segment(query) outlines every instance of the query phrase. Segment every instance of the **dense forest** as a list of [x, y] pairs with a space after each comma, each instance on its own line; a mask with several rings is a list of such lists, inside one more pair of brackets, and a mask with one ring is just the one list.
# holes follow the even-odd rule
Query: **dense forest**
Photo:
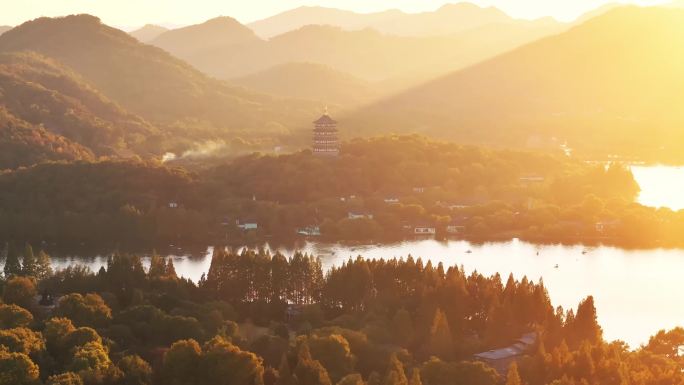
[[295, 240], [301, 229], [318, 229], [307, 234], [334, 241], [373, 242], [395, 241], [415, 236], [417, 227], [430, 228], [438, 238], [505, 239], [517, 237], [539, 242], [598, 242], [636, 246], [681, 245], [684, 218], [679, 212], [645, 207], [633, 202], [639, 189], [630, 172], [621, 165], [590, 164], [561, 154], [486, 149], [430, 140], [419, 136], [389, 136], [345, 142], [337, 159], [315, 157], [309, 150], [278, 156], [255, 154], [228, 161], [190, 163], [182, 161], [173, 162], [108, 160], [46, 163], [0, 174], [0, 229], [8, 240], [98, 245], [125, 244], [152, 245], [227, 242], [234, 245], [257, 243], [269, 239], [285, 242]]
[[29, 166], [44, 160], [54, 160], [91, 159], [93, 155], [124, 156], [133, 153], [149, 155], [161, 150], [147, 141], [159, 135], [159, 129], [137, 116], [129, 113], [94, 89], [77, 74], [55, 61], [34, 53], [0, 53], [0, 110], [2, 139], [0, 144], [5, 147], [0, 168], [15, 168], [19, 166]]
[[[238, 254], [217, 246], [208, 274], [197, 284], [177, 276], [172, 261], [154, 256], [147, 270], [136, 256], [115, 255], [96, 273], [77, 267], [51, 272], [49, 256], [42, 251], [36, 254], [28, 244], [21, 253], [14, 244], [8, 244], [0, 308], [0, 385], [195, 384], [264, 385], [493, 385], [497, 384], [562, 385], [603, 384], [628, 385], [684, 384], [683, 364], [677, 350], [684, 342], [684, 330], [661, 331], [644, 346], [630, 351], [624, 343], [603, 341], [592, 297], [587, 297], [575, 310], [553, 309], [543, 283], [475, 274], [467, 275], [457, 267], [434, 266], [412, 258], [389, 261], [356, 259], [323, 273], [318, 259], [297, 253], [290, 257], [246, 250]], [[501, 370], [474, 358], [474, 354], [510, 344], [523, 333], [532, 333], [534, 343]]]

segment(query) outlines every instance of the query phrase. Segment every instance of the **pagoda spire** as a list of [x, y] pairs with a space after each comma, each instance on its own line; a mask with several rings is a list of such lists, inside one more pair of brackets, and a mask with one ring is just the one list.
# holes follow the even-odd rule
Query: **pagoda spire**
[[323, 114], [320, 118], [313, 122], [314, 126], [313, 133], [313, 152], [315, 155], [336, 156], [339, 154], [338, 132], [337, 127], [337, 122], [330, 117], [327, 104], [326, 104]]

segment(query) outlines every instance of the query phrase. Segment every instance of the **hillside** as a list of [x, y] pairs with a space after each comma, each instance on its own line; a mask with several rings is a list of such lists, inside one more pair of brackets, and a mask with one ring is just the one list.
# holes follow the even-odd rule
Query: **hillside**
[[287, 63], [253, 74], [244, 77], [231, 80], [233, 84], [239, 85], [262, 92], [287, 97], [306, 99], [320, 101], [324, 104], [330, 103], [351, 106], [365, 103], [377, 97], [380, 93], [372, 84], [345, 73], [333, 69], [325, 65], [309, 63]]
[[189, 58], [192, 54], [206, 50], [225, 49], [234, 49], [244, 45], [256, 44], [262, 41], [249, 29], [234, 19], [229, 17], [218, 17], [200, 24], [172, 30], [163, 33], [154, 39], [150, 41], [150, 44], [157, 46], [167, 51], [180, 58], [185, 59]]
[[87, 148], [97, 155], [122, 155], [132, 150], [138, 153], [145, 153], [155, 147], [145, 142], [146, 138], [157, 133], [157, 129], [139, 117], [125, 111], [85, 83], [79, 76], [50, 59], [32, 53], [18, 53], [12, 54], [0, 53], [0, 106], [11, 126], [17, 128], [40, 127], [36, 132], [45, 140], [57, 140], [56, 147], [65, 147], [65, 156], [69, 157], [74, 154], [88, 152], [83, 149], [68, 150], [71, 141]]
[[[434, 11], [419, 13], [406, 13], [396, 10], [365, 14], [331, 8], [319, 7], [302, 7], [287, 11], [271, 17], [251, 23], [248, 26], [263, 38], [270, 38], [309, 25], [327, 25], [334, 26], [347, 30], [354, 30], [372, 28], [386, 34], [401, 36], [428, 36], [453, 35], [466, 30], [492, 24], [516, 23], [532, 25], [534, 22], [514, 19], [498, 9], [491, 7], [485, 8], [469, 3], [459, 3], [455, 4], [447, 4]], [[550, 22], [560, 25], [557, 21]]]
[[626, 154], [635, 153], [646, 156], [657, 151], [664, 155], [681, 157], [682, 126], [684, 115], [682, 111], [684, 74], [681, 70], [684, 60], [684, 11], [655, 8], [626, 7], [614, 10], [559, 35], [541, 40], [465, 70], [454, 73], [376, 104], [345, 119], [346, 125], [355, 127], [357, 133], [383, 129], [389, 131], [416, 131], [463, 140], [514, 145], [557, 145], [567, 140], [570, 147], [605, 154], [606, 148]]
[[146, 43], [154, 39], [163, 33], [170, 29], [164, 27], [152, 24], [148, 24], [138, 29], [128, 33], [142, 43]]
[[0, 26], [0, 35], [9, 30], [13, 28], [10, 26]]
[[224, 79], [240, 77], [291, 62], [306, 62], [322, 64], [368, 81], [375, 81], [412, 76], [427, 79], [470, 65], [535, 39], [543, 34], [534, 29], [521, 28], [521, 33], [511, 33], [510, 28], [497, 35], [496, 30], [481, 35], [464, 31], [465, 36], [407, 37], [387, 35], [372, 29], [347, 31], [338, 27], [319, 25], [309, 25], [264, 41], [234, 49], [209, 49], [197, 52], [185, 59], [197, 68], [213, 76]]
[[[171, 125], [181, 121], [205, 122], [206, 130], [213, 130], [211, 135], [229, 130], [243, 130], [249, 132], [273, 122], [286, 127], [296, 126], [300, 122], [308, 122], [313, 106], [306, 104], [289, 102], [249, 92], [209, 78], [189, 65], [158, 48], [143, 44], [124, 32], [102, 24], [98, 18], [87, 15], [76, 15], [59, 18], [42, 18], [27, 22], [0, 36], [0, 51], [33, 50], [56, 59], [71, 67], [104, 94], [130, 111], [162, 125]], [[187, 135], [192, 135], [192, 129], [185, 130]], [[198, 124], [194, 123], [196, 133]]]
[[92, 152], [62, 136], [57, 135], [48, 131], [42, 126], [36, 126], [15, 117], [4, 108], [0, 106], [0, 170], [9, 169], [41, 163], [46, 161], [75, 160], [81, 159], [88, 160], [93, 158]]

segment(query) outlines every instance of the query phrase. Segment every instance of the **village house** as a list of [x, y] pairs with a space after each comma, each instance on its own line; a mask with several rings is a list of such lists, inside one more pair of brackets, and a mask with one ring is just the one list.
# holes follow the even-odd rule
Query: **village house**
[[297, 230], [297, 234], [310, 237], [311, 236], [319, 236], [321, 235], [320, 228], [319, 226], [306, 226], [308, 227], [301, 228]]
[[436, 228], [434, 225], [420, 224], [422, 225], [415, 226], [413, 230], [414, 234], [417, 235], [435, 235], [436, 233]]
[[384, 200], [385, 203], [390, 204], [398, 204], [400, 202], [399, 198], [393, 197], [386, 197]]
[[525, 354], [530, 351], [535, 344], [537, 339], [537, 335], [534, 331], [523, 335], [510, 346], [485, 352], [475, 354], [474, 358], [487, 364], [496, 370], [500, 375], [505, 376], [511, 364]]
[[350, 212], [352, 211], [348, 212], [348, 218], [351, 219], [373, 219], [373, 214], [362, 212]]
[[468, 219], [467, 217], [458, 217], [453, 219], [452, 219], [446, 228], [446, 232], [449, 234], [461, 234], [465, 232], [466, 230], [466, 223]]
[[247, 220], [243, 221], [239, 220], [236, 220], [236, 226], [244, 231], [255, 230], [257, 230], [258, 226], [257, 222], [254, 220]]
[[527, 185], [535, 184], [539, 184], [545, 182], [545, 177], [537, 175], [525, 175], [527, 176], [522, 176], [519, 178], [519, 182], [520, 182]]
[[174, 209], [179, 207], [179, 206], [178, 202], [174, 201], [170, 201], [168, 204], [168, 207]]

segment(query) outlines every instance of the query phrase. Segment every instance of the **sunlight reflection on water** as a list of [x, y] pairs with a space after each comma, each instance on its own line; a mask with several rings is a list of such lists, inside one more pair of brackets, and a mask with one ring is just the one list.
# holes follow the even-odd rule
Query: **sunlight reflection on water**
[[[582, 246], [538, 245], [517, 241], [474, 244], [464, 241], [439, 242], [432, 240], [404, 242], [390, 245], [346, 246], [335, 244], [306, 243], [301, 250], [322, 257], [324, 269], [328, 269], [358, 255], [368, 258], [422, 257], [425, 262], [429, 259], [435, 264], [443, 262], [445, 266], [462, 265], [467, 273], [475, 271], [488, 275], [499, 273], [504, 281], [511, 272], [518, 280], [524, 276], [536, 281], [542, 277], [554, 306], [560, 305], [567, 309], [576, 307], [580, 300], [589, 295], [595, 296], [599, 319], [608, 340], [621, 339], [634, 347], [647, 342], [649, 337], [660, 329], [684, 325], [684, 291], [681, 287], [681, 276], [684, 271], [684, 249], [627, 250], [613, 247], [599, 247], [588, 249]], [[684, 167], [652, 166], [631, 166], [633, 173], [642, 190], [637, 202], [648, 206], [667, 207], [676, 210], [684, 208]], [[197, 282], [210, 267], [212, 248], [204, 256], [172, 255], [178, 273]], [[61, 268], [74, 264], [85, 264], [95, 271], [107, 263], [105, 257], [71, 257], [53, 259], [54, 267]], [[293, 250], [283, 250], [284, 255], [290, 256]], [[143, 258], [145, 266], [149, 266], [149, 258]]]
[[634, 176], [641, 189], [640, 194], [637, 199], [640, 204], [653, 207], [666, 207], [676, 211], [684, 208], [684, 167], [664, 166], [632, 166], [631, 169]]
[[[684, 292], [681, 288], [681, 275], [684, 270], [684, 249], [629, 250], [604, 246], [589, 248], [582, 246], [538, 245], [520, 241], [498, 242], [475, 244], [464, 241], [441, 242], [433, 240], [422, 240], [386, 245], [351, 246], [336, 244], [306, 243], [300, 249], [304, 252], [322, 257], [324, 270], [360, 255], [369, 258], [405, 258], [408, 254], [432, 261], [435, 265], [441, 261], [445, 266], [462, 265], [467, 273], [477, 271], [488, 276], [498, 272], [504, 282], [511, 272], [517, 280], [525, 276], [534, 281], [543, 278], [553, 305], [567, 309], [576, 307], [581, 299], [593, 294], [597, 306], [599, 320], [607, 340], [621, 339], [634, 347], [647, 342], [649, 337], [661, 329], [684, 325]], [[177, 273], [197, 282], [203, 273], [208, 271], [211, 261], [209, 247], [206, 256], [173, 256]], [[85, 264], [95, 271], [107, 262], [105, 257], [83, 258], [74, 257], [66, 259], [56, 258], [52, 262], [58, 267], [79, 263]], [[290, 256], [293, 249], [280, 249], [286, 256]], [[149, 265], [149, 258], [144, 258], [145, 266]]]

